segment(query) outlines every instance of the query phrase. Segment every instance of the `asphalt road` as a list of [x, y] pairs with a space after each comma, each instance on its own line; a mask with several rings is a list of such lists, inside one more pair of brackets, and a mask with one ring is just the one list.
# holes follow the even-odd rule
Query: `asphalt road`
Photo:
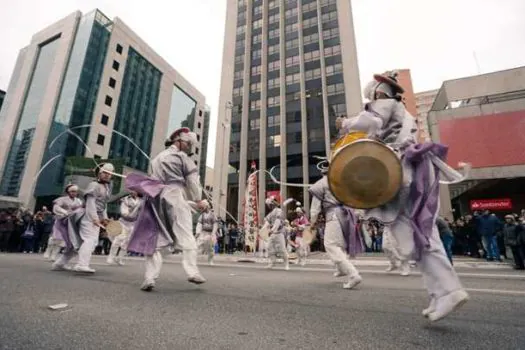
[[[342, 290], [340, 281], [334, 280], [330, 266], [292, 267], [292, 271], [267, 271], [259, 264], [230, 264], [200, 268], [209, 282], [200, 286], [191, 285], [186, 280], [180, 264], [165, 263], [156, 291], [148, 294], [139, 290], [143, 272], [142, 263], [137, 260], [129, 261], [125, 267], [104, 266], [102, 258], [97, 257], [93, 266], [98, 270], [94, 276], [83, 276], [70, 272], [51, 272], [50, 264], [37, 255], [12, 255], [0, 255], [0, 349], [375, 349], [525, 349], [525, 274], [491, 270], [461, 271], [463, 283], [471, 292], [471, 301], [450, 317], [431, 325], [419, 314], [428, 303], [419, 275], [404, 277], [365, 270], [363, 283], [354, 290]], [[67, 302], [68, 308], [52, 310], [47, 306]]]

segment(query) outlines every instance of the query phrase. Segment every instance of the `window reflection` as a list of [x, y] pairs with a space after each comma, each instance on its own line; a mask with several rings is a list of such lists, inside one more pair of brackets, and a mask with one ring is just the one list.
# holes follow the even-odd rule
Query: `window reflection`
[[193, 99], [181, 89], [178, 86], [174, 85], [172, 95], [170, 111], [169, 118], [169, 127], [166, 133], [166, 138], [176, 129], [182, 127], [187, 127], [193, 130], [195, 122], [195, 115], [196, 101]]

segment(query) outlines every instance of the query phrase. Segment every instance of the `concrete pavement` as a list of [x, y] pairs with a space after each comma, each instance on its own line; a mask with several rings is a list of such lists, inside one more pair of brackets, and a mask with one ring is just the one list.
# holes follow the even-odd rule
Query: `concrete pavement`
[[[42, 255], [0, 255], [0, 347], [7, 349], [229, 349], [465, 349], [521, 349], [525, 343], [525, 276], [509, 271], [462, 267], [459, 273], [476, 273], [476, 276], [463, 276], [462, 281], [471, 294], [472, 300], [452, 316], [435, 324], [430, 324], [420, 316], [421, 309], [427, 306], [427, 299], [419, 276], [404, 277], [382, 273], [378, 267], [368, 267], [372, 272], [363, 272], [364, 282], [354, 290], [348, 291], [341, 288], [342, 281], [331, 277], [332, 268], [326, 265], [292, 266], [292, 271], [266, 271], [261, 264], [217, 262], [217, 266], [200, 268], [209, 282], [201, 286], [188, 284], [176, 256], [168, 259], [171, 263], [165, 264], [156, 290], [150, 294], [139, 291], [143, 270], [140, 259], [128, 259], [125, 267], [106, 266], [102, 257], [95, 257], [93, 266], [98, 270], [94, 276], [82, 276], [69, 272], [50, 272], [50, 263], [43, 261]], [[68, 308], [52, 311], [48, 305], [67, 302]]]

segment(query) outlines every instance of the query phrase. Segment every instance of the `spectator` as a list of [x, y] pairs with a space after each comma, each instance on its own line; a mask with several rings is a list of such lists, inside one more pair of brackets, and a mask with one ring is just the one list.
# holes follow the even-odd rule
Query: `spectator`
[[525, 268], [524, 262], [525, 258], [525, 231], [523, 225], [516, 223], [515, 217], [512, 215], [506, 215], [505, 218], [505, 224], [503, 230], [503, 234], [505, 245], [510, 247], [512, 254], [514, 258], [515, 265], [515, 269], [524, 270]]
[[230, 229], [229, 232], [228, 253], [228, 254], [232, 254], [236, 251], [237, 247], [237, 241], [239, 237], [239, 232], [237, 228], [236, 224], [232, 224]]
[[447, 220], [440, 216], [438, 216], [436, 220], [436, 224], [442, 241], [449, 261], [453, 264], [452, 253], [452, 248], [454, 237], [450, 226], [448, 220]]
[[54, 217], [52, 212], [50, 212], [46, 206], [43, 206], [42, 211], [42, 234], [41, 234], [39, 247], [41, 252], [45, 251], [47, 247], [47, 243], [52, 232], [53, 227], [54, 223]]
[[502, 229], [502, 225], [498, 218], [493, 214], [491, 214], [489, 210], [485, 210], [482, 215], [476, 215], [475, 217], [477, 230], [481, 237], [483, 247], [486, 253], [485, 257], [488, 261], [492, 261], [496, 260], [501, 262], [501, 259], [498, 247], [497, 240], [497, 233]]
[[11, 213], [6, 211], [1, 211], [0, 214], [0, 252], [9, 252], [9, 244], [10, 238], [14, 230], [14, 219]]

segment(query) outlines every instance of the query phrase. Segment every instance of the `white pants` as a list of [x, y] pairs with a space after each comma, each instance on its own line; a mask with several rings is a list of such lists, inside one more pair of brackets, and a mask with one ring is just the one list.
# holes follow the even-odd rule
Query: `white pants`
[[382, 242], [382, 246], [383, 250], [389, 261], [391, 265], [396, 267], [402, 264], [407, 261], [405, 256], [405, 258], [400, 255], [398, 251], [399, 250], [397, 241], [392, 234], [389, 226], [385, 226], [383, 231]]
[[358, 271], [352, 263], [351, 263], [345, 250], [346, 243], [338, 219], [333, 219], [326, 222], [325, 228], [324, 243], [325, 249], [333, 263], [334, 263], [338, 272], [349, 276], [350, 278], [359, 275]]
[[49, 259], [52, 261], [55, 261], [61, 249], [61, 248], [65, 247], [65, 243], [63, 240], [59, 239], [53, 238], [53, 235], [51, 235], [48, 240], [46, 250], [44, 254], [44, 258]]
[[[173, 221], [172, 232], [176, 235], [177, 244], [183, 252], [182, 266], [189, 278], [201, 275], [197, 266], [197, 245], [196, 240], [193, 234], [192, 218], [191, 211], [183, 196], [184, 189], [181, 187], [170, 187], [161, 194], [170, 205], [172, 207], [170, 215], [174, 215]], [[158, 234], [157, 243], [157, 249], [152, 256], [146, 256], [145, 261], [145, 280], [152, 283], [159, 276], [162, 266], [162, 257], [161, 252], [170, 245], [170, 241], [162, 232]]]
[[297, 246], [296, 251], [298, 259], [298, 263], [302, 263], [302, 262], [306, 263], [306, 259], [308, 254], [308, 250], [309, 246], [305, 244], [302, 237], [296, 237], [295, 242]]
[[214, 256], [215, 250], [216, 238], [214, 237], [213, 236], [212, 232], [208, 232], [204, 231], [199, 234], [197, 238], [197, 242], [198, 248], [201, 253], [202, 254], [206, 254], [208, 257], [208, 261], [212, 261]]
[[[437, 226], [434, 224], [430, 241], [430, 246], [421, 252], [421, 260], [419, 263], [423, 278], [424, 284], [431, 298], [439, 298], [455, 291], [461, 290], [462, 286], [459, 279], [446, 254], [438, 232]], [[413, 230], [409, 219], [402, 214], [397, 220], [390, 225], [389, 230], [398, 244], [398, 251], [402, 259], [408, 261], [414, 250]]]
[[[83, 241], [78, 251], [78, 259], [77, 266], [82, 267], [89, 267], [92, 255], [98, 241], [100, 229], [97, 225], [93, 224], [85, 215], [81, 220], [80, 225], [80, 235]], [[64, 253], [57, 262], [57, 265], [63, 266], [67, 264], [77, 253], [73, 250]]]
[[109, 253], [109, 257], [113, 258], [117, 257], [117, 254], [120, 247], [120, 253], [121, 257], [126, 255], [127, 247], [129, 240], [129, 236], [128, 231], [124, 229], [125, 231], [114, 238], [112, 242], [111, 248]]
[[268, 242], [268, 255], [272, 264], [274, 264], [278, 255], [282, 256], [284, 260], [285, 265], [288, 265], [288, 254], [286, 248], [286, 244], [284, 235], [280, 233], [276, 234], [274, 233], [269, 237]]

